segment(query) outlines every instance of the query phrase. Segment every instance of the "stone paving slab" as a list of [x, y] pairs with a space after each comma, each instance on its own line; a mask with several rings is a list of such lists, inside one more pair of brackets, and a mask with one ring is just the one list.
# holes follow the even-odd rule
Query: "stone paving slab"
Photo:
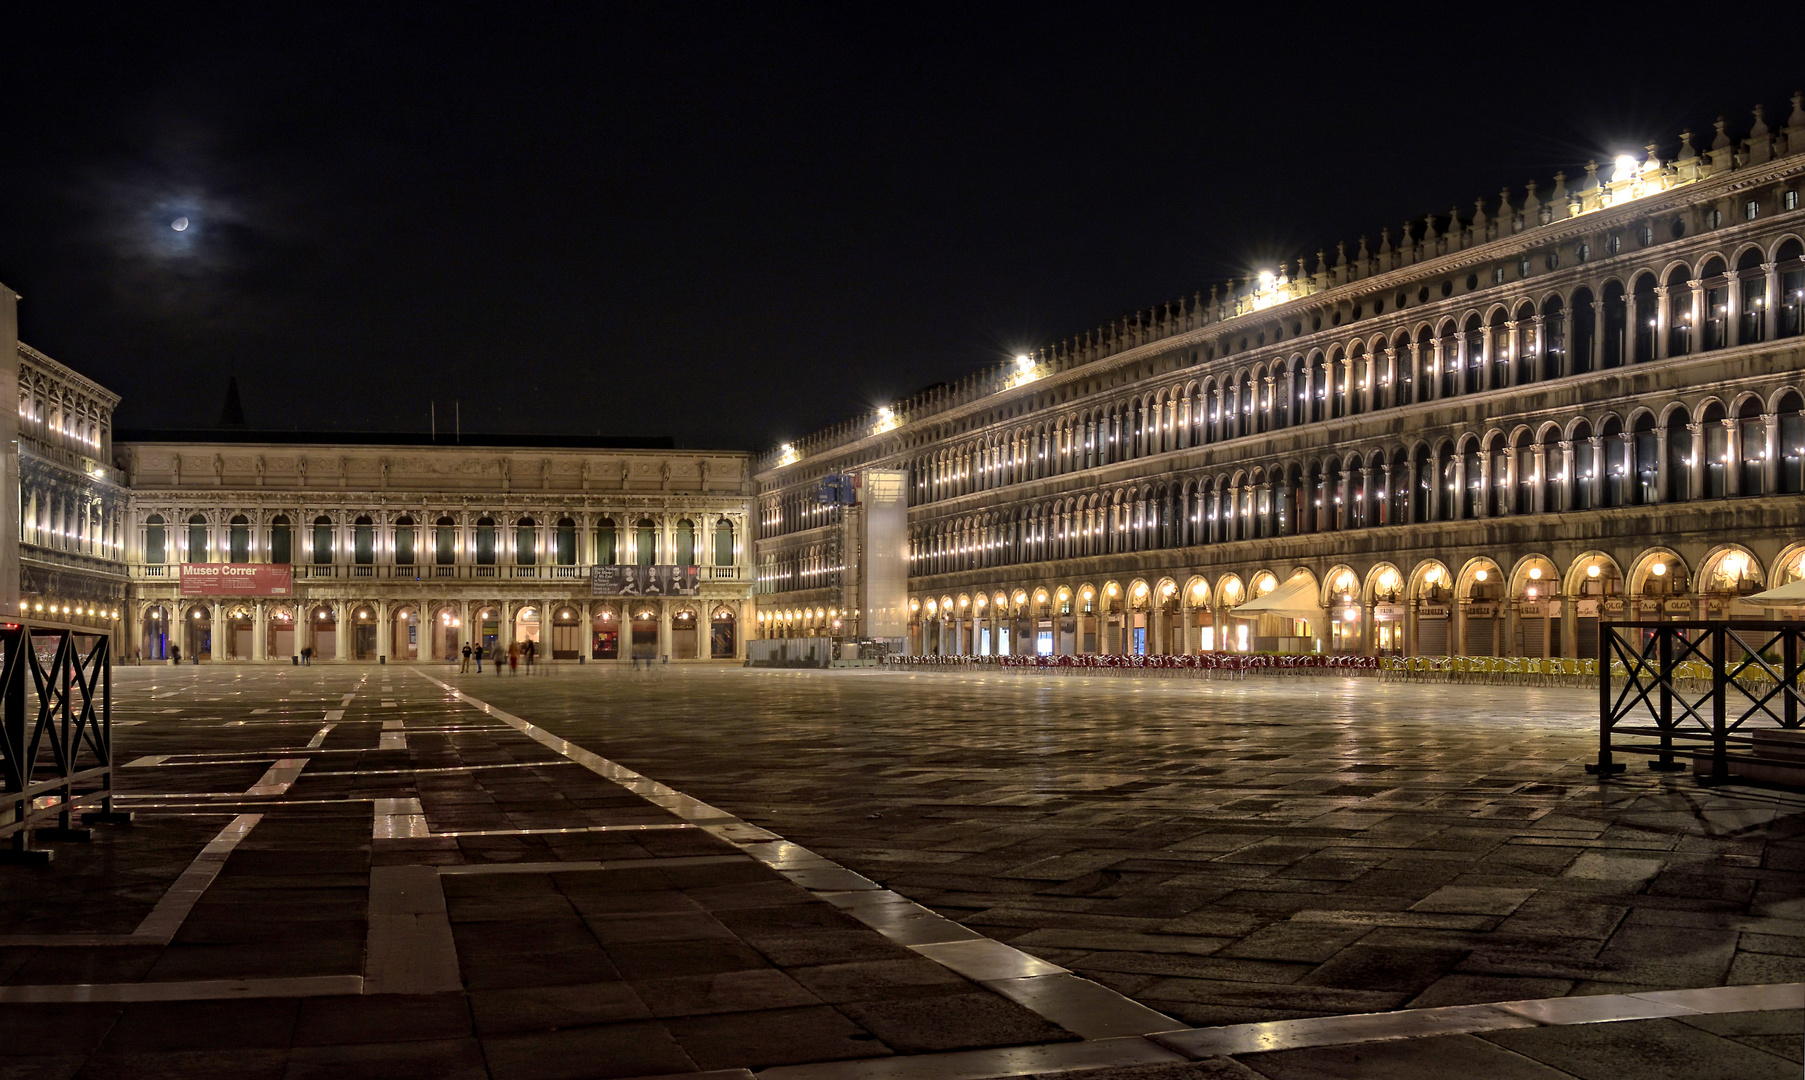
[[1195, 683], [923, 673], [658, 670], [650, 673], [570, 672], [549, 679], [450, 679], [604, 755], [778, 833], [948, 917], [1192, 1023], [1227, 1023], [1483, 1000], [1488, 994], [1607, 992], [1805, 979], [1805, 960], [1752, 926], [1767, 919], [1789, 930], [1805, 913], [1805, 797], [1745, 788], [1705, 790], [1685, 776], [1637, 773], [1602, 787], [1582, 771], [1595, 746], [1594, 696], [1560, 688], [1422, 687], [1353, 679]]
[[[117, 673], [121, 779], [140, 821], [61, 849], [51, 868], [0, 867], [0, 1068], [23, 1075], [548, 1076], [766, 1075], [776, 1077], [1091, 1075], [1096, 1080], [1315, 1074], [1371, 1053], [1410, 1077], [1409, 1044], [1422, 1061], [1508, 1060], [1556, 1076], [1583, 1076], [1623, 1044], [1665, 1047], [1668, 1061], [1717, 1060], [1760, 1071], [1788, 1059], [1785, 1011], [1736, 1014], [1685, 997], [1621, 996], [1671, 987], [1798, 982], [1805, 928], [1797, 805], [1641, 778], [1599, 798], [1548, 752], [1374, 731], [1328, 722], [1338, 738], [1287, 730], [1293, 701], [1243, 702], [1217, 732], [1160, 718], [1198, 703], [1138, 696], [1138, 727], [1098, 730], [1109, 697], [1044, 695], [983, 731], [932, 682], [700, 669], [463, 681], [499, 709], [402, 668], [122, 669]], [[1185, 1056], [1162, 1034], [1176, 1025], [1347, 1016], [1348, 1046]], [[1438, 1037], [1433, 1018], [1530, 997], [1552, 999], [1518, 1046], [1501, 1029]], [[1513, 716], [1539, 747], [1561, 738], [1559, 720]], [[928, 716], [912, 746], [896, 715], [904, 699]], [[1630, 1034], [1557, 1034], [1573, 1022]], [[1410, 726], [1394, 699], [1380, 728]], [[110, 945], [41, 944], [79, 934]], [[1561, 1020], [1563, 999], [1596, 1015]], [[1396, 1016], [1411, 1038], [1376, 1034]]]

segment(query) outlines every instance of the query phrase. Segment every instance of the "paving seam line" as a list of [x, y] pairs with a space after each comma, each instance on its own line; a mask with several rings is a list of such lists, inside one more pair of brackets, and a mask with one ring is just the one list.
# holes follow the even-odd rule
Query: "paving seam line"
[[[415, 668], [412, 673], [574, 762], [725, 841], [892, 940], [1089, 1041], [1183, 1029], [1185, 1025], [1108, 988], [973, 931], [893, 892], [833, 861], [603, 757]], [[860, 902], [846, 893], [883, 894], [877, 902]]]
[[263, 814], [238, 814], [212, 841], [208, 842], [185, 870], [180, 874], [137, 927], [128, 934], [0, 935], [0, 946], [72, 946], [83, 947], [169, 944], [201, 896], [221, 872], [229, 855], [260, 821]]
[[1568, 997], [1268, 1022], [1074, 1043], [1056, 1043], [772, 1067], [757, 1072], [758, 1080], [981, 1080], [1030, 1074], [1053, 1075], [1115, 1066], [1166, 1063], [1293, 1049], [1318, 1049], [1364, 1043], [1503, 1030], [1805, 1008], [1805, 983], [1705, 988], [1589, 997]]

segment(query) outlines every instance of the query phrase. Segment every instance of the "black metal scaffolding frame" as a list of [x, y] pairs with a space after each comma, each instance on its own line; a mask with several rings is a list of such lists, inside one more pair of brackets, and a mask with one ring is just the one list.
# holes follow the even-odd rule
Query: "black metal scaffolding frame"
[[1755, 732], [1765, 727], [1794, 731], [1801, 728], [1800, 655], [1805, 623], [1743, 620], [1601, 622], [1599, 760], [1586, 768], [1603, 778], [1626, 768], [1614, 758], [1619, 753], [1649, 755], [1649, 768], [1665, 772], [1687, 769], [1699, 755], [1709, 755], [1709, 771], [1700, 778], [1714, 783], [1729, 779], [1732, 751], [1738, 760], [1798, 771], [1798, 781], [1805, 784], [1805, 758], [1757, 753]]
[[50, 852], [34, 848], [33, 840], [84, 840], [89, 834], [77, 824], [130, 821], [130, 814], [114, 811], [111, 733], [111, 638], [95, 628], [27, 620], [0, 622], [0, 832], [0, 861], [48, 862]]

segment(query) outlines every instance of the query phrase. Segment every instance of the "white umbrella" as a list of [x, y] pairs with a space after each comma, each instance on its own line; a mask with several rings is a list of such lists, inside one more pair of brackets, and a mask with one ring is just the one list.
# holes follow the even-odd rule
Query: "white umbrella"
[[1756, 606], [1784, 608], [1797, 607], [1805, 607], [1805, 578], [1779, 587], [1741, 598], [1742, 602]]
[[1326, 618], [1324, 610], [1317, 600], [1317, 586], [1307, 574], [1300, 574], [1263, 596], [1245, 603], [1230, 612], [1234, 618], [1252, 619], [1262, 615], [1273, 615], [1289, 618], [1310, 620], [1318, 625]]

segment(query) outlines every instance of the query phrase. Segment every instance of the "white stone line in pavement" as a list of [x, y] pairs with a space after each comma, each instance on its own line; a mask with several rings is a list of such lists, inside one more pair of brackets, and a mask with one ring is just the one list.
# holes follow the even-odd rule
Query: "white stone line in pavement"
[[1805, 1008], [1805, 983], [1734, 986], [1615, 995], [1580, 996], [1290, 1020], [1197, 1029], [1153, 1036], [1160, 1043], [1196, 1058], [1539, 1026], [1563, 1026], [1701, 1014]]
[[1805, 1008], [1805, 984], [1796, 983], [1553, 999], [1237, 1025], [1139, 1037], [1104, 1038], [1091, 1041], [772, 1067], [756, 1073], [759, 1080], [976, 1080], [1032, 1074], [1045, 1075], [1138, 1064], [1177, 1063], [1185, 1060], [1287, 1049], [1322, 1048], [1370, 1042], [1532, 1027]]
[[402, 720], [384, 720], [381, 727], [378, 750], [404, 750], [408, 749], [407, 739]]
[[327, 722], [320, 729], [310, 740], [306, 748], [312, 750], [316, 750], [322, 747], [324, 741], [331, 731], [337, 726], [337, 722]]
[[244, 998], [279, 998], [354, 995], [364, 992], [364, 979], [356, 974], [256, 979], [179, 981], [124, 983], [94, 983], [0, 986], [0, 1004], [181, 1001]]
[[374, 813], [372, 831], [372, 840], [427, 838], [430, 834], [422, 805], [418, 798], [374, 798]]
[[100, 946], [167, 945], [198, 901], [222, 870], [227, 858], [262, 818], [262, 814], [241, 814], [208, 843], [170, 887], [136, 928], [128, 934], [0, 935], [0, 946]]
[[573, 762], [554, 760], [437, 767], [411, 767], [376, 769], [364, 769], [335, 772], [317, 772], [309, 775], [317, 777], [338, 777], [443, 773], [456, 773], [502, 769], [563, 766]]
[[598, 825], [588, 826], [449, 831], [429, 833], [433, 838], [480, 836], [502, 836], [634, 832], [695, 829], [695, 824], [684, 822], [674, 823]]
[[1140, 1037], [1121, 1038], [844, 1061], [767, 1068], [757, 1073], [758, 1080], [985, 1080], [996, 1077], [1075, 1071], [1134, 1065], [1181, 1064], [1188, 1059]]
[[[846, 903], [836, 904], [878, 932], [1087, 1039], [1183, 1029], [1183, 1023], [1010, 946], [982, 936], [891, 892], [893, 899], [881, 905]], [[418, 670], [414, 673], [562, 755], [735, 846], [817, 896], [884, 892], [880, 885], [820, 855], [572, 743]], [[1012, 983], [1009, 994], [990, 982], [1058, 975], [1068, 980], [1035, 988]], [[1087, 1010], [1104, 1010], [1110, 1022], [1080, 1020]], [[1079, 1023], [1069, 1027], [1061, 1018]]]
[[441, 865], [437, 867], [439, 874], [455, 876], [509, 874], [554, 874], [625, 870], [674, 868], [749, 862], [750, 856], [733, 855], [653, 857], [617, 860], [520, 863], [488, 863]]
[[386, 993], [421, 994], [463, 990], [454, 940], [437, 867], [408, 865], [371, 867], [366, 956], [362, 992], [366, 994]]
[[259, 781], [242, 794], [248, 795], [282, 795], [286, 793], [308, 763], [308, 758], [279, 758], [275, 762]]

